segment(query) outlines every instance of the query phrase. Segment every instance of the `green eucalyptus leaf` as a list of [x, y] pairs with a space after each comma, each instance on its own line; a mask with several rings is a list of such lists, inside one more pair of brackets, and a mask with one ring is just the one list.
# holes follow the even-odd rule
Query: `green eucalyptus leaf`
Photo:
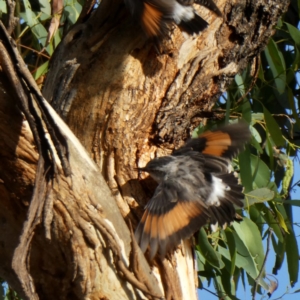
[[49, 61], [47, 61], [39, 67], [33, 75], [34, 79], [36, 80], [41, 76], [45, 74], [48, 70]]
[[272, 240], [273, 248], [276, 254], [275, 259], [275, 263], [272, 272], [273, 274], [277, 275], [278, 270], [281, 268], [284, 260], [285, 255], [286, 245], [285, 239], [284, 238], [283, 242], [275, 240], [274, 236], [271, 236]]
[[290, 279], [290, 282], [292, 287], [296, 284], [298, 280], [299, 268], [299, 251], [294, 231], [292, 228], [289, 228], [289, 234], [286, 234], [286, 253], [287, 257], [288, 271]]
[[264, 121], [264, 114], [262, 113], [252, 113], [252, 120], [253, 126], [256, 122], [257, 124], [257, 121]]
[[300, 200], [279, 200], [277, 199], [273, 201], [286, 205], [300, 206]]
[[228, 296], [228, 294], [225, 290], [224, 285], [223, 287], [222, 277], [220, 276], [216, 276], [213, 278], [215, 287], [216, 288], [219, 299], [230, 300], [232, 299]]
[[297, 111], [298, 111], [297, 107], [296, 106], [294, 95], [294, 91], [290, 88], [288, 88], [287, 91], [287, 97], [289, 102], [290, 108], [291, 109], [293, 114], [293, 118], [294, 118], [299, 128], [300, 126], [300, 121], [299, 116]]
[[277, 123], [273, 117], [268, 110], [264, 107], [264, 114], [267, 127], [268, 131], [270, 134], [273, 140], [277, 146], [283, 146], [285, 143], [285, 141], [282, 136], [282, 133]]
[[279, 94], [282, 94], [285, 90], [286, 84], [286, 80], [285, 69], [286, 71], [285, 61], [282, 54], [277, 45], [272, 38], [271, 38], [265, 50], [264, 51], [266, 58], [270, 67], [271, 72], [272, 72], [276, 88]]
[[249, 146], [246, 146], [244, 151], [241, 153], [240, 153], [239, 157], [240, 175], [242, 183], [245, 189], [245, 192], [251, 191], [253, 189], [252, 185], [253, 181], [251, 172], [248, 171], [251, 170], [251, 158], [250, 160], [251, 155], [250, 151]]
[[235, 241], [234, 236], [231, 230], [232, 229], [227, 228], [225, 231], [226, 238], [229, 251], [230, 257], [231, 266], [230, 271], [230, 276], [232, 276], [234, 274], [236, 261], [236, 257], [237, 253]]
[[300, 50], [300, 33], [299, 29], [288, 23], [285, 23], [287, 27], [290, 34], [291, 39], [292, 38], [296, 45], [299, 50]]
[[256, 203], [259, 203], [271, 200], [274, 198], [275, 194], [273, 191], [267, 188], [260, 188], [255, 190], [254, 190], [245, 194], [245, 199], [247, 206], [250, 206]]
[[51, 14], [51, 10], [50, 1], [48, 0], [39, 0], [40, 5], [41, 9], [41, 13], [42, 12], [45, 14], [50, 16]]
[[2, 0], [0, 0], [0, 11], [1, 13], [5, 13], [6, 15], [7, 11], [7, 5], [6, 1]]
[[205, 258], [207, 262], [209, 262], [213, 267], [218, 268], [222, 268], [224, 267], [224, 263], [221, 261], [216, 252], [209, 242], [207, 235], [203, 227], [199, 230], [198, 239], [199, 249], [198, 249]]
[[[249, 264], [244, 268], [248, 274], [251, 278], [256, 279], [262, 267], [264, 259], [265, 254], [264, 254], [262, 242], [261, 235], [256, 224], [249, 219], [245, 217], [241, 223], [234, 222], [233, 224], [236, 234], [241, 241], [245, 247], [239, 247], [237, 242], [237, 250], [239, 254], [241, 249], [243, 253], [247, 248], [248, 256], [243, 256], [248, 259]], [[266, 282], [260, 277], [259, 283], [264, 289], [268, 290], [268, 286]], [[264, 271], [263, 273], [262, 273], [264, 278]], [[255, 243], [252, 242], [255, 241]]]
[[[270, 175], [271, 173], [269, 167], [261, 160], [256, 156], [254, 155], [250, 155], [251, 169], [252, 171], [251, 182], [254, 182], [257, 188], [262, 188], [268, 185], [270, 180]], [[246, 193], [250, 192], [245, 189]], [[248, 173], [250, 173], [249, 170], [248, 168]]]
[[285, 242], [284, 241], [283, 231], [282, 230], [277, 219], [275, 219], [275, 213], [268, 207], [264, 204], [260, 203], [255, 205], [261, 212], [264, 219], [269, 226], [270, 227], [272, 228], [275, 234], [281, 243]]
[[244, 95], [246, 90], [243, 78], [240, 74], [236, 74], [235, 79], [236, 83], [241, 95]]
[[261, 143], [262, 141], [262, 139], [260, 135], [256, 129], [255, 127], [251, 126], [250, 125], [250, 130], [252, 135], [258, 143]]
[[[262, 244], [261, 235], [255, 223], [250, 220], [251, 219], [245, 218], [244, 218], [242, 222], [238, 223], [234, 221], [233, 226], [237, 234], [251, 255], [255, 260], [259, 269], [262, 265], [263, 264], [264, 256], [263, 246]], [[257, 241], [254, 244], [253, 241]]]

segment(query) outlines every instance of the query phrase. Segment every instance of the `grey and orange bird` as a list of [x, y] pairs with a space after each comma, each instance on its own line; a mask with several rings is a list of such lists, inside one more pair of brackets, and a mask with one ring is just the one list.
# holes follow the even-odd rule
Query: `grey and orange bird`
[[242, 187], [231, 169], [231, 159], [241, 151], [251, 135], [247, 125], [242, 122], [234, 124], [225, 126], [213, 131], [208, 131], [202, 134], [197, 138], [191, 139], [183, 146], [168, 156], [156, 158], [147, 163], [145, 167], [139, 169], [148, 173], [158, 184], [153, 196], [145, 207], [145, 211], [135, 233], [136, 239], [144, 253], [149, 246], [151, 260], [158, 252], [162, 258], [171, 250], [175, 248], [182, 240], [190, 237], [202, 226], [209, 222], [213, 225], [225, 226], [236, 219], [235, 206], [243, 207], [243, 198]]
[[197, 14], [193, 7], [194, 3], [204, 6], [214, 12], [219, 16], [222, 16], [221, 12], [212, 0], [125, 0], [125, 3], [133, 16], [141, 25], [144, 31], [148, 37], [156, 37], [162, 34], [166, 31], [167, 25], [170, 21], [173, 21], [189, 34], [198, 33], [206, 28], [208, 24], [206, 21]]

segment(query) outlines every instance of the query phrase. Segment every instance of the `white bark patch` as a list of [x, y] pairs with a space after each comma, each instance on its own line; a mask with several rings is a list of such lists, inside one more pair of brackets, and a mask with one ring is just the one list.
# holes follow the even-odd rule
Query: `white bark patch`
[[111, 223], [108, 219], [104, 219], [104, 220], [108, 225], [114, 234], [114, 236], [117, 242], [121, 249], [122, 259], [128, 269], [129, 266], [129, 261], [127, 256], [126, 255], [125, 247], [123, 242], [118, 235], [112, 222]]
[[191, 249], [191, 244], [190, 239], [186, 239], [188, 240], [184, 240], [181, 244], [182, 246], [183, 254], [181, 251], [175, 252], [176, 265], [177, 273], [180, 279], [181, 289], [183, 293], [184, 299], [197, 300], [198, 298], [196, 292], [195, 278], [194, 267], [194, 260]]

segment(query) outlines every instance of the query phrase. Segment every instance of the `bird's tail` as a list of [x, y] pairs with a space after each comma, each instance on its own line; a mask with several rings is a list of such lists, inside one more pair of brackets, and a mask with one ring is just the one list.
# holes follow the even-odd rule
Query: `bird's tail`
[[211, 11], [212, 11], [217, 15], [220, 17], [222, 17], [222, 13], [221, 12], [215, 3], [211, 0], [195, 0], [194, 3], [198, 4], [205, 7]]
[[208, 25], [208, 23], [202, 18], [197, 14], [195, 12], [193, 17], [194, 18], [192, 18], [188, 20], [182, 20], [179, 25], [183, 30], [189, 34], [199, 33], [200, 32], [204, 30]]

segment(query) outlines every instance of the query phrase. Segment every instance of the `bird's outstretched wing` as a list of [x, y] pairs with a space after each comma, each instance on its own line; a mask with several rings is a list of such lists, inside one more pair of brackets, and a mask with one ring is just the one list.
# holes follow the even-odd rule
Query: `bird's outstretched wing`
[[228, 224], [236, 219], [236, 214], [234, 206], [242, 207], [243, 192], [242, 187], [233, 173], [229, 171], [230, 161], [237, 153], [243, 149], [244, 145], [250, 138], [250, 132], [246, 124], [242, 123], [232, 124], [213, 131], [208, 131], [196, 138], [190, 140], [182, 147], [174, 151], [171, 156], [163, 157], [150, 161], [144, 169], [151, 174], [157, 169], [165, 175], [159, 178], [159, 183], [154, 195], [146, 206], [144, 214], [136, 231], [136, 239], [144, 252], [150, 245], [150, 258], [154, 257], [157, 252], [163, 257], [169, 251], [179, 244], [181, 240], [189, 237], [202, 226], [208, 222], [222, 226]]
[[198, 136], [198, 138], [193, 138], [187, 141], [185, 145], [180, 148], [172, 153], [172, 155], [185, 155], [185, 153], [192, 150], [193, 151], [200, 152], [205, 155], [221, 157], [227, 159], [231, 160], [235, 156], [244, 148], [245, 143], [249, 141], [251, 134], [246, 123], [242, 122], [238, 122], [230, 125], [224, 126], [218, 129], [204, 132], [204, 133]]
[[162, 183], [158, 186], [153, 197], [146, 206], [145, 212], [135, 233], [136, 238], [143, 252], [145, 252], [148, 246], [150, 245], [150, 258], [152, 259], [158, 251], [162, 258], [167, 252], [179, 244], [180, 240], [191, 236], [193, 233], [207, 222], [209, 218], [207, 207], [199, 201], [187, 200], [178, 198], [183, 191], [178, 191], [178, 183], [171, 180]]

